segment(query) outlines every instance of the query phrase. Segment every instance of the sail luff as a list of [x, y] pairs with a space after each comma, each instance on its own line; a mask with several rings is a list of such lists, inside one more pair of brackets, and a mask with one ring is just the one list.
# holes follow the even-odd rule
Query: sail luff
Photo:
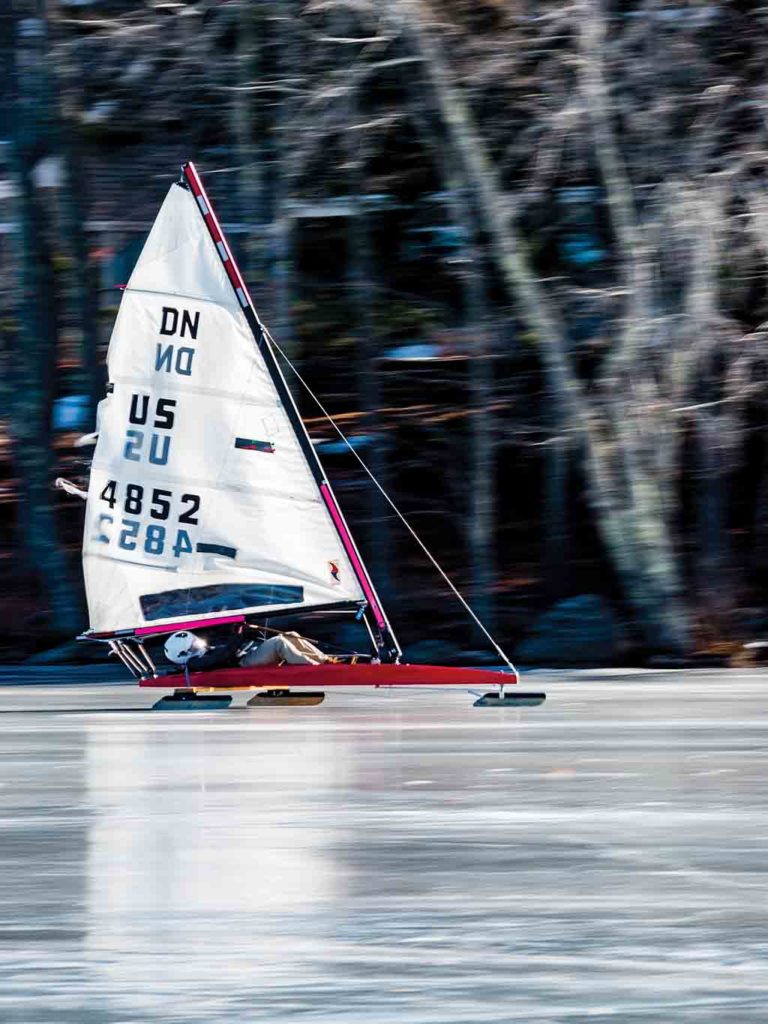
[[182, 165], [182, 175], [195, 198], [198, 209], [214, 243], [220, 259], [283, 405], [341, 542], [367, 601], [382, 640], [382, 654], [395, 659], [401, 655], [401, 650], [364, 563], [320, 462], [270, 344], [266, 331], [258, 316], [245, 283], [197, 170], [191, 161]]

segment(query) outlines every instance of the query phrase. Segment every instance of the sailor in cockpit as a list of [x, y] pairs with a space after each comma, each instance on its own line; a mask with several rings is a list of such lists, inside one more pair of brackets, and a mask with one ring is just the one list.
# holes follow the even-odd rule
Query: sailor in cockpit
[[165, 643], [165, 655], [173, 664], [184, 664], [195, 659], [195, 670], [202, 670], [234, 662], [246, 667], [280, 666], [284, 664], [299, 665], [316, 665], [335, 660], [322, 652], [310, 641], [296, 632], [277, 633], [266, 639], [247, 640], [239, 627], [233, 636], [223, 643], [211, 643], [186, 630], [173, 633]]
[[332, 660], [307, 639], [294, 632], [287, 632], [277, 634], [253, 645], [240, 657], [240, 664], [247, 667], [289, 664], [298, 665], [320, 664]]

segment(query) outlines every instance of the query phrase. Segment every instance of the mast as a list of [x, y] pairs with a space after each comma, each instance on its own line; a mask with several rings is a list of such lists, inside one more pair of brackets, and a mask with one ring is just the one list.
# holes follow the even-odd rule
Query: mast
[[397, 661], [402, 653], [380, 601], [302, 420], [269, 341], [268, 332], [258, 316], [245, 283], [213, 209], [200, 177], [193, 163], [188, 161], [181, 168], [183, 183], [192, 193], [244, 315], [306, 459], [340, 540], [367, 601], [363, 614], [366, 625], [383, 661]]

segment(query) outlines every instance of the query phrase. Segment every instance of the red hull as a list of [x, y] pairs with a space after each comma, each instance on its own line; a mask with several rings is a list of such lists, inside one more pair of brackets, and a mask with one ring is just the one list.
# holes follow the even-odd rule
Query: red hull
[[[189, 674], [192, 688], [229, 690], [241, 688], [297, 688], [301, 687], [324, 688], [343, 686], [366, 686], [381, 687], [404, 686], [431, 686], [494, 687], [500, 684], [510, 685], [518, 683], [518, 675], [487, 670], [424, 665], [364, 664], [336, 664], [301, 666], [238, 667], [217, 669]], [[169, 689], [187, 687], [185, 677], [181, 672], [142, 681], [141, 686]]]

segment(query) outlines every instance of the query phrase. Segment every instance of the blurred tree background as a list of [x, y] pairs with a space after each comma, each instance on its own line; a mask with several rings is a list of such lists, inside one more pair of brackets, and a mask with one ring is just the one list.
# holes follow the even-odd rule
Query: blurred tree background
[[[652, 655], [725, 656], [768, 628], [768, 453], [766, 425], [768, 223], [766, 97], [768, 10], [750, 3], [655, 0], [313, 0], [0, 0], [0, 556], [3, 572], [1, 653], [18, 658], [86, 626], [78, 559], [82, 507], [51, 489], [56, 475], [87, 481], [88, 451], [74, 442], [93, 427], [109, 334], [124, 283], [179, 163], [196, 160], [266, 322], [373, 470], [482, 616], [526, 660], [612, 662]], [[483, 646], [430, 568], [294, 380], [294, 392], [404, 641], [433, 637], [444, 655]]]

